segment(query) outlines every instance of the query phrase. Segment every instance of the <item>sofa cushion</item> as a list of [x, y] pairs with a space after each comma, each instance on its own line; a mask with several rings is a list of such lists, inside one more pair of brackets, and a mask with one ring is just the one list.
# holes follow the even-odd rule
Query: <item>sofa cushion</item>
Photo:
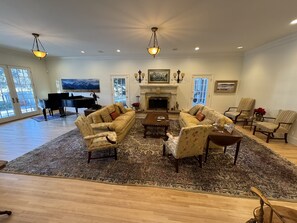
[[204, 120], [205, 119], [205, 115], [200, 111], [198, 111], [196, 115], [196, 117], [200, 122]]
[[116, 104], [119, 108], [121, 112], [121, 113], [125, 114], [127, 111], [122, 103], [116, 103]]
[[93, 112], [95, 113], [88, 115], [92, 117], [93, 124], [94, 123], [99, 123], [103, 122], [103, 120], [101, 116], [101, 112]]
[[195, 114], [196, 116], [197, 111], [198, 113], [199, 108], [200, 107], [196, 105], [192, 107], [188, 112], [189, 114], [194, 116]]
[[112, 105], [108, 105], [106, 108], [108, 109], [109, 114], [112, 114], [110, 113], [115, 112], [115, 106], [113, 103]]
[[102, 120], [105, 122], [112, 122], [112, 119], [107, 108], [103, 108], [105, 109], [102, 109], [101, 114]]
[[121, 110], [120, 110], [119, 106], [116, 105], [118, 104], [114, 104], [115, 111], [119, 114], [121, 114]]

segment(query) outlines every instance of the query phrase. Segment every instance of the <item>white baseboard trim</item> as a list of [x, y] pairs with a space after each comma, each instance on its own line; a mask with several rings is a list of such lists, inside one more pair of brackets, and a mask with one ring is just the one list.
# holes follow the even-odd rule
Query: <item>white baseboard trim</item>
[[288, 141], [289, 143], [297, 146], [297, 138], [289, 135], [288, 137]]

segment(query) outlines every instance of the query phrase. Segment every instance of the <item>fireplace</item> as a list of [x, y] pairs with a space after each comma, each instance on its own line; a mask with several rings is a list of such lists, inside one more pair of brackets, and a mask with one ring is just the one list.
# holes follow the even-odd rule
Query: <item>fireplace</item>
[[174, 107], [176, 103], [177, 95], [177, 85], [169, 84], [141, 84], [140, 87], [140, 106], [141, 110], [152, 110], [157, 109], [172, 110]]
[[168, 110], [168, 98], [166, 97], [149, 97], [148, 102], [148, 109], [164, 110]]

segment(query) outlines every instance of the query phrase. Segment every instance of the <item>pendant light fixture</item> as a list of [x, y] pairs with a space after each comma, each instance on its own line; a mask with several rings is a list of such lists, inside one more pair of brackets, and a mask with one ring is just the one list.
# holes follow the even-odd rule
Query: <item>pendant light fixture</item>
[[39, 37], [40, 35], [36, 33], [32, 33], [32, 34], [34, 37], [33, 45], [32, 47], [32, 51], [35, 56], [40, 59], [45, 58], [47, 55], [47, 53], [44, 48], [42, 44], [39, 39]]
[[149, 54], [153, 56], [155, 59], [155, 57], [160, 51], [160, 47], [159, 47], [157, 38], [156, 31], [159, 29], [156, 27], [152, 27], [151, 30], [152, 30], [152, 34], [149, 42], [147, 50]]

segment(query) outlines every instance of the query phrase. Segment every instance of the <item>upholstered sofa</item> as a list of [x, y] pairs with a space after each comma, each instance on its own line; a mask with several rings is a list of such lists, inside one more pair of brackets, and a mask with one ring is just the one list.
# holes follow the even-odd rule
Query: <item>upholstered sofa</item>
[[93, 129], [95, 133], [97, 132], [104, 131], [108, 130], [115, 131], [117, 135], [117, 141], [118, 143], [122, 141], [129, 131], [134, 124], [135, 122], [135, 111], [129, 108], [125, 108], [121, 103], [115, 103], [117, 104], [112, 104], [105, 107], [92, 113], [87, 116], [87, 119], [89, 123]]
[[[216, 123], [217, 125], [222, 126], [225, 124], [230, 124], [234, 122], [229, 118], [209, 107], [201, 104], [194, 105], [190, 110], [186, 111], [181, 111], [179, 117], [179, 123], [181, 127], [186, 127], [200, 125], [205, 125], [212, 124]], [[202, 113], [204, 117], [203, 116], [203, 120], [199, 121], [197, 117], [197, 113]]]

